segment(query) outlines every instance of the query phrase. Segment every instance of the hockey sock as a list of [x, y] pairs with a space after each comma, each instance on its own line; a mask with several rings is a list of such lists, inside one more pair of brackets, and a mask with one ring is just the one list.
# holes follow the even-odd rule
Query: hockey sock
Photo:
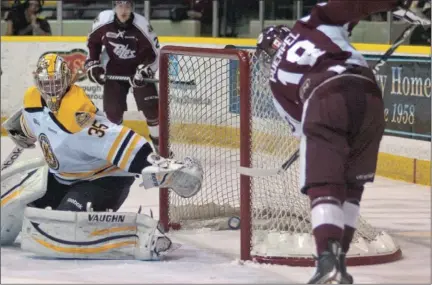
[[314, 238], [315, 238], [317, 253], [319, 255], [328, 248], [328, 243], [330, 240], [341, 242], [343, 234], [344, 224], [344, 213], [342, 207], [342, 202], [344, 199], [344, 189], [337, 186], [333, 186], [327, 185], [327, 186], [308, 189], [308, 194], [311, 200], [311, 220]]
[[150, 136], [154, 138], [158, 138], [159, 136], [159, 125], [157, 125], [151, 126], [150, 124], [148, 125]]
[[345, 226], [341, 245], [342, 247], [342, 251], [346, 253], [348, 252], [350, 245], [351, 242], [354, 236], [356, 230], [356, 226], [360, 211], [360, 209], [358, 201], [347, 201], [343, 204], [344, 222]]
[[312, 220], [313, 234], [315, 239], [317, 250], [318, 255], [327, 249], [329, 240], [340, 241], [343, 233], [343, 212], [340, 206], [326, 203], [315, 206], [312, 210]]

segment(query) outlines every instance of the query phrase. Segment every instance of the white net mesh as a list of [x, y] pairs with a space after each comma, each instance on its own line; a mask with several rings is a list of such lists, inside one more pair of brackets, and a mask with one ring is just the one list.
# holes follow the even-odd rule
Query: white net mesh
[[[172, 54], [169, 58], [169, 76], [170, 82], [168, 90], [169, 104], [169, 146], [177, 158], [192, 155], [201, 160], [205, 171], [203, 188], [199, 194], [189, 199], [183, 199], [171, 193], [169, 197], [169, 218], [171, 224], [180, 224], [182, 229], [211, 228], [217, 230], [228, 229], [228, 218], [240, 215], [240, 176], [237, 171], [240, 159], [239, 72], [237, 61], [207, 56], [186, 56]], [[251, 178], [251, 202], [252, 244], [251, 253], [256, 256], [289, 258], [302, 257], [310, 258], [314, 252], [314, 242], [311, 235], [310, 210], [309, 199], [298, 190], [298, 160], [282, 176]], [[276, 168], [281, 166], [298, 147], [298, 141], [292, 137], [289, 125], [280, 118], [272, 103], [272, 96], [268, 84], [269, 66], [251, 54], [250, 66], [251, 78], [250, 87], [252, 106], [251, 127], [252, 131], [251, 136], [252, 145], [250, 153], [253, 168]], [[375, 229], [361, 219], [350, 256], [391, 254], [399, 250], [389, 236]]]

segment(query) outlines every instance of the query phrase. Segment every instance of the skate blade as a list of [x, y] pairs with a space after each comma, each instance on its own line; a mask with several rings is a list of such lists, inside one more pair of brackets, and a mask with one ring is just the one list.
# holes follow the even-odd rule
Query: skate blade
[[340, 274], [338, 273], [334, 276], [332, 276], [327, 279], [324, 283], [325, 284], [342, 284], [342, 279]]
[[316, 284], [342, 284], [342, 277], [340, 273], [341, 272], [335, 271], [337, 272], [333, 271], [328, 273], [327, 274], [318, 280], [317, 280]]

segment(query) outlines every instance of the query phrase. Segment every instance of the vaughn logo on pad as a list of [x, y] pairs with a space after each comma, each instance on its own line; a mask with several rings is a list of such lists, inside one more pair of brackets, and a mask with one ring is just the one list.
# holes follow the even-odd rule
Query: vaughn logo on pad
[[88, 221], [91, 222], [117, 222], [121, 223], [125, 221], [125, 215], [113, 214], [88, 214]]

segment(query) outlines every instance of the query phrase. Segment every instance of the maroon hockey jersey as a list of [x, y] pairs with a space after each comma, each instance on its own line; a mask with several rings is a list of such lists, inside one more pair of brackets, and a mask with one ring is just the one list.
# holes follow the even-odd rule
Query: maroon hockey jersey
[[288, 120], [297, 126], [301, 121], [303, 106], [302, 99], [299, 94], [299, 88], [305, 75], [310, 76], [314, 73], [318, 74], [328, 70], [334, 71], [338, 73], [350, 65], [354, 65], [367, 67], [368, 65], [364, 57], [349, 43], [349, 34], [359, 20], [373, 13], [391, 10], [397, 7], [399, 1], [393, 0], [333, 0], [328, 3], [318, 4], [313, 8], [311, 14], [297, 21], [290, 34], [279, 49], [273, 59], [271, 70], [270, 86], [275, 99], [289, 116]]
[[136, 13], [132, 14], [133, 19], [131, 25], [125, 28], [118, 25], [115, 19], [115, 14], [113, 10], [107, 10], [101, 12], [95, 20], [93, 24], [92, 30], [88, 37], [87, 45], [88, 49], [88, 57], [87, 61], [100, 61], [103, 47], [107, 56], [106, 74], [111, 75], [134, 76], [136, 68], [139, 64], [150, 65], [151, 69], [156, 72], [158, 68], [159, 58], [159, 44], [158, 39], [151, 26], [143, 16]]

